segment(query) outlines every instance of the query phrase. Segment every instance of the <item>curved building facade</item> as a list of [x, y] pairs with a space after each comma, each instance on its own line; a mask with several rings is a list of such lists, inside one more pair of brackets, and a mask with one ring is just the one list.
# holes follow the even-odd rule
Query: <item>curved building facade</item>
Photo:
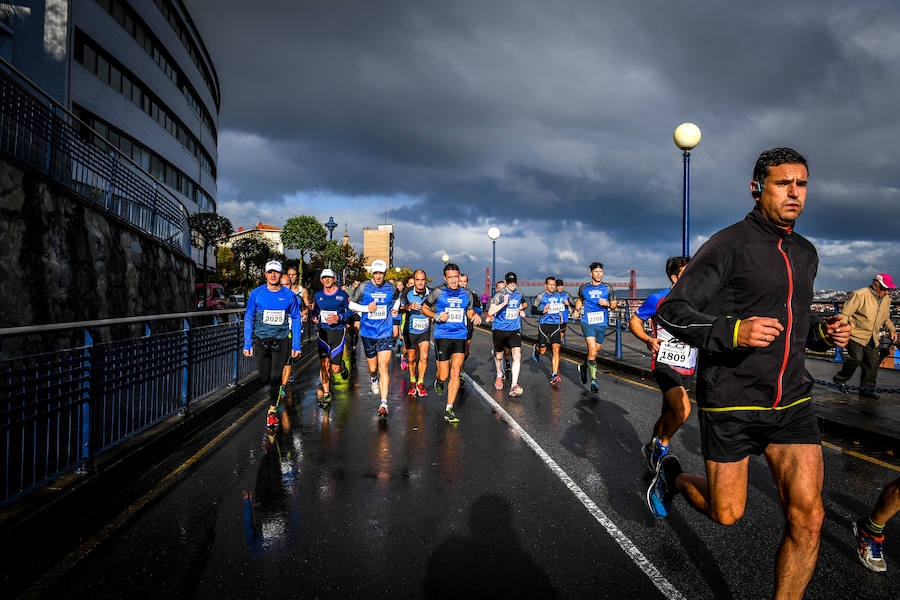
[[[218, 115], [221, 98], [219, 83], [213, 62], [183, 0], [28, 0], [16, 3], [1, 24], [0, 54], [127, 156], [150, 173], [182, 201], [190, 212], [216, 212]], [[195, 249], [195, 261], [202, 264], [199, 250]]]

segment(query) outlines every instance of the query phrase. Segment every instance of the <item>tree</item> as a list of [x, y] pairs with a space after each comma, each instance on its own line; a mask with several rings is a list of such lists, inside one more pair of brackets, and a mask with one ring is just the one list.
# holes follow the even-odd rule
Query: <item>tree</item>
[[246, 277], [242, 281], [246, 284], [254, 285], [263, 279], [265, 263], [272, 259], [284, 262], [285, 256], [278, 252], [272, 243], [266, 240], [259, 235], [254, 233], [240, 238], [232, 244], [231, 250], [235, 258], [241, 266]]
[[[213, 212], [199, 212], [189, 216], [189, 224], [191, 231], [199, 236], [201, 242], [194, 246], [202, 248], [203, 264], [204, 299], [206, 298], [208, 281], [207, 258], [209, 248], [216, 248], [225, 241], [225, 238], [233, 233], [233, 226], [229, 219]], [[192, 242], [196, 241], [196, 237], [192, 235]]]
[[320, 251], [324, 248], [326, 240], [326, 231], [323, 225], [313, 217], [304, 215], [289, 218], [285, 224], [280, 235], [284, 249], [299, 250], [301, 265], [305, 255]]
[[355, 279], [364, 279], [366, 275], [364, 257], [360, 255], [350, 246], [345, 246], [334, 240], [327, 240], [319, 251], [313, 253], [309, 263], [311, 273], [304, 280], [307, 286], [313, 285], [322, 269], [329, 267], [336, 273], [342, 284]]

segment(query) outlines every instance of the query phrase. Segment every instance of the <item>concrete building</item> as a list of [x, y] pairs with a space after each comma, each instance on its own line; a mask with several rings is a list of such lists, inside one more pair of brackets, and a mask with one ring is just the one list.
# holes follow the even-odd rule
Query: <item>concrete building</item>
[[281, 237], [282, 228], [263, 224], [260, 221], [256, 226], [246, 229], [239, 227], [235, 233], [228, 237], [224, 246], [229, 247], [238, 240], [249, 235], [256, 235], [265, 240], [273, 244], [278, 252], [284, 253], [284, 248]]
[[[219, 83], [213, 62], [183, 0], [23, 0], [0, 4], [0, 55], [95, 131], [99, 137], [84, 128], [83, 134], [105, 148], [108, 140], [111, 150], [130, 158], [170, 190], [191, 213], [216, 211], [217, 179], [217, 124], [221, 98]], [[201, 250], [194, 248], [195, 263], [202, 264]], [[211, 253], [209, 264], [214, 268], [215, 256]]]
[[386, 262], [389, 267], [393, 266], [394, 234], [394, 226], [391, 224], [383, 224], [373, 228], [366, 227], [363, 231], [363, 253], [366, 267], [369, 271], [373, 262], [380, 259]]

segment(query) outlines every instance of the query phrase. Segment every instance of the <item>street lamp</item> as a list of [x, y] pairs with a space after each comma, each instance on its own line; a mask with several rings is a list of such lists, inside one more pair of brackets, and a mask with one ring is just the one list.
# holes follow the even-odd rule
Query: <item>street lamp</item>
[[450, 256], [446, 254], [442, 255], [441, 259], [445, 264], [449, 262], [450, 258]]
[[701, 131], [694, 123], [683, 123], [675, 129], [673, 137], [676, 146], [683, 151], [683, 167], [684, 171], [683, 180], [683, 232], [682, 255], [689, 256], [689, 191], [690, 185], [689, 176], [690, 150], [697, 146], [701, 139]]
[[[499, 228], [495, 227], [490, 227], [487, 233], [489, 238], [492, 240], [492, 278], [495, 282], [497, 281], [496, 266], [496, 240], [501, 237], [501, 233]], [[492, 282], [492, 289], [494, 284]]]

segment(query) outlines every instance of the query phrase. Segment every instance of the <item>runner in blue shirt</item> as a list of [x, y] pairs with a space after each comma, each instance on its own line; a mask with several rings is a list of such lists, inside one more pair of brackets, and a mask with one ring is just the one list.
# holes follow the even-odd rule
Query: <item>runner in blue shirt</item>
[[503, 363], [505, 350], [509, 350], [512, 358], [510, 396], [517, 397], [522, 395], [523, 389], [517, 384], [521, 366], [521, 320], [525, 315], [525, 311], [528, 305], [524, 300], [522, 293], [517, 290], [517, 275], [513, 272], [508, 272], [505, 277], [506, 286], [503, 290], [496, 293], [489, 303], [488, 314], [492, 319], [492, 330], [494, 359], [496, 370], [495, 388], [502, 391], [505, 372]]
[[564, 280], [560, 278], [556, 278], [557, 288], [557, 292], [564, 295], [568, 302], [565, 309], [562, 314], [561, 337], [561, 345], [565, 347], [565, 342], [567, 326], [570, 316], [570, 307], [574, 313], [575, 300], [569, 293], [564, 290]]
[[386, 417], [388, 413], [387, 399], [389, 386], [389, 374], [388, 369], [392, 353], [393, 339], [393, 318], [397, 313], [399, 305], [395, 286], [385, 280], [387, 265], [383, 260], [375, 260], [372, 266], [372, 279], [359, 285], [350, 296], [350, 309], [362, 313], [360, 325], [360, 333], [371, 379], [372, 394], [380, 393], [381, 401], [378, 411], [379, 417]]
[[[650, 470], [654, 472], [659, 461], [668, 451], [670, 439], [690, 415], [691, 409], [688, 392], [696, 365], [697, 349], [680, 342], [660, 325], [656, 316], [658, 306], [670, 291], [671, 287], [652, 294], [631, 317], [628, 324], [630, 330], [639, 339], [645, 343], [652, 354], [651, 367], [662, 395], [662, 412], [654, 425], [651, 441], [642, 448]], [[688, 257], [678, 256], [667, 259], [665, 270], [673, 287], [689, 262]], [[643, 323], [650, 319], [652, 336], [644, 332]]]
[[[471, 305], [478, 316], [483, 318], [483, 310], [481, 306], [480, 300], [476, 294], [468, 288], [468, 275], [464, 273], [460, 273], [459, 278], [459, 283], [460, 287], [466, 289], [471, 294]], [[465, 354], [465, 360], [468, 360], [470, 351], [471, 340], [474, 332], [474, 323], [470, 320], [467, 325], [466, 345]], [[464, 377], [461, 375], [465, 373], [465, 361], [461, 369], [460, 386], [465, 388], [467, 384]]]
[[288, 357], [297, 358], [301, 355], [302, 314], [300, 302], [297, 296], [281, 284], [282, 266], [280, 262], [272, 260], [265, 264], [266, 283], [253, 290], [248, 297], [244, 319], [244, 337], [243, 354], [247, 357], [256, 356], [260, 381], [270, 398], [270, 405], [267, 415], [267, 427], [274, 428], [278, 426], [277, 410], [284, 393], [284, 385], [277, 386], [272, 382], [281, 381], [282, 372]]
[[563, 314], [568, 305], [568, 296], [556, 290], [556, 277], [548, 276], [545, 280], [545, 290], [536, 297], [531, 310], [532, 314], [540, 316], [538, 328], [538, 341], [533, 350], [532, 358], [537, 364], [541, 355], [545, 354], [548, 346], [552, 348], [551, 371], [550, 384], [555, 387], [559, 385], [561, 379], [559, 375], [560, 350], [562, 335]]
[[424, 385], [424, 378], [427, 365], [432, 326], [431, 319], [422, 313], [421, 309], [430, 291], [426, 286], [427, 280], [426, 273], [420, 269], [415, 271], [413, 278], [413, 285], [405, 289], [401, 296], [400, 310], [405, 313], [405, 320], [403, 328], [404, 344], [408, 357], [409, 378], [408, 396], [413, 397], [417, 394], [421, 397], [427, 397], [427, 391]]
[[614, 291], [607, 284], [602, 283], [603, 271], [603, 264], [599, 262], [594, 262], [590, 264], [591, 282], [583, 285], [579, 288], [576, 300], [576, 311], [581, 315], [580, 322], [583, 334], [587, 343], [587, 353], [586, 362], [578, 366], [581, 382], [586, 385], [589, 374], [591, 382], [590, 388], [592, 392], [598, 392], [596, 377], [597, 366], [596, 359], [603, 341], [609, 321], [609, 309], [615, 310], [618, 306]]
[[341, 374], [344, 379], [349, 378], [349, 370], [342, 364], [341, 357], [345, 346], [346, 330], [345, 322], [349, 314], [349, 294], [335, 286], [335, 275], [331, 268], [325, 268], [319, 277], [324, 288], [314, 294], [311, 312], [314, 322], [319, 324], [318, 341], [318, 348], [320, 360], [320, 373], [323, 395], [317, 402], [320, 407], [327, 408], [331, 401], [330, 384], [332, 372]]
[[460, 372], [465, 358], [465, 344], [468, 320], [474, 320], [476, 325], [480, 323], [480, 318], [475, 312], [471, 302], [471, 295], [469, 291], [459, 287], [459, 267], [453, 263], [447, 263], [444, 268], [444, 277], [446, 284], [434, 289], [428, 296], [422, 308], [422, 313], [434, 320], [434, 334], [436, 349], [437, 373], [434, 386], [438, 394], [443, 393], [443, 385], [449, 376], [447, 399], [444, 416], [446, 422], [455, 423], [459, 421], [453, 409], [459, 389]]

